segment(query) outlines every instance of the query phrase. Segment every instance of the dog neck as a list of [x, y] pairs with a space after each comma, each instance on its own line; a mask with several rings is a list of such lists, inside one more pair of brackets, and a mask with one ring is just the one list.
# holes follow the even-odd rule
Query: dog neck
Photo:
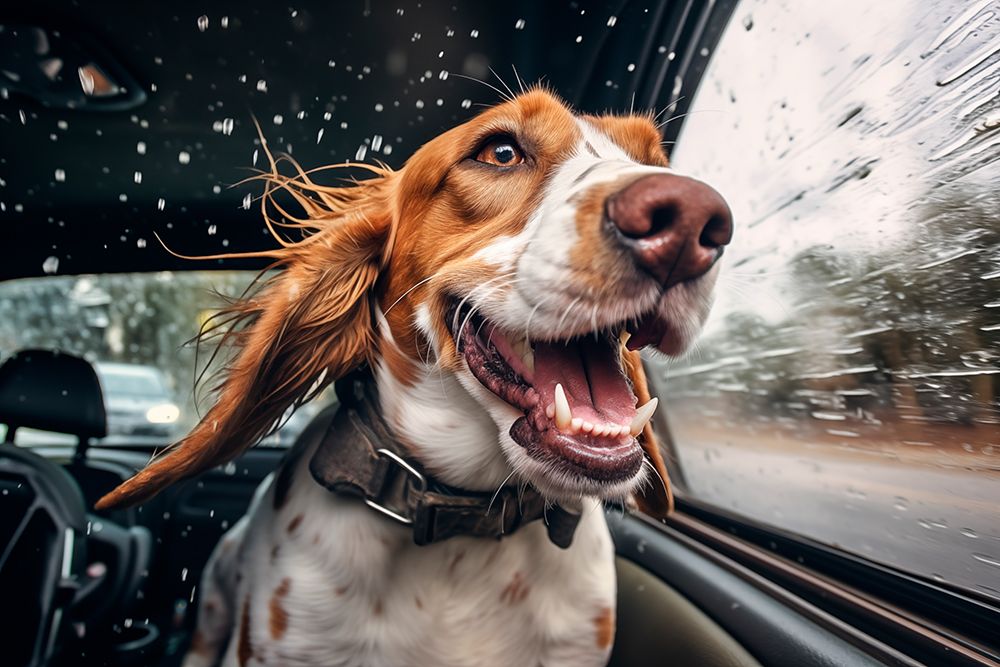
[[452, 373], [432, 364], [422, 364], [415, 383], [404, 383], [394, 376], [385, 362], [379, 361], [375, 366], [374, 372], [382, 416], [396, 438], [410, 450], [414, 459], [436, 478], [447, 485], [474, 491], [494, 491], [510, 479], [513, 472], [499, 446], [499, 430], [490, 415]]

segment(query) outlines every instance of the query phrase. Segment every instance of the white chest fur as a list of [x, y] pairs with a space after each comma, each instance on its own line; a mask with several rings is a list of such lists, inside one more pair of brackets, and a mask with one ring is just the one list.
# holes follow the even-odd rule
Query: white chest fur
[[263, 484], [247, 517], [223, 541], [209, 566], [203, 583], [198, 638], [186, 665], [201, 665], [199, 649], [215, 642], [228, 624], [232, 630], [223, 665], [349, 665], [353, 666], [446, 665], [605, 665], [613, 636], [615, 587], [612, 545], [600, 505], [588, 500], [572, 546], [565, 551], [549, 543], [543, 523], [534, 523], [499, 541], [460, 537], [426, 547], [415, 547], [408, 529], [381, 517], [359, 502], [336, 497], [312, 481], [306, 468], [310, 451], [299, 459], [290, 491], [280, 508], [275, 508], [274, 485], [270, 479]]

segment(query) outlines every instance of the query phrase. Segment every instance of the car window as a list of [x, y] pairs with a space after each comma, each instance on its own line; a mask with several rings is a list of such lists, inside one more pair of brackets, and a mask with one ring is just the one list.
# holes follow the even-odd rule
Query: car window
[[741, 2], [710, 64], [673, 153], [674, 167], [712, 183], [730, 200], [737, 229], [722, 270], [715, 309], [695, 350], [679, 363], [650, 359], [651, 381], [664, 403], [683, 495], [945, 584], [1000, 599], [1000, 102], [1000, 15], [994, 2], [852, 1], [811, 4], [807, 13], [795, 2]]
[[166, 388], [160, 381], [157, 375], [151, 372], [145, 373], [130, 373], [112, 370], [108, 370], [99, 364], [97, 368], [103, 391], [108, 394], [167, 397], [168, 393]]
[[[224, 302], [220, 295], [239, 296], [257, 273], [249, 271], [187, 271], [30, 278], [0, 283], [0, 361], [22, 348], [50, 348], [78, 354], [95, 364], [105, 395], [109, 433], [104, 444], [162, 445], [185, 434], [211, 404], [211, 373], [219, 368], [221, 360], [214, 364], [196, 392], [195, 380], [212, 353], [211, 343], [199, 348], [191, 342], [205, 322]], [[262, 443], [271, 446], [288, 446], [320, 408], [334, 399], [330, 389], [312, 403], [287, 416], [281, 429]], [[25, 429], [18, 432], [18, 442], [27, 445], [72, 442], [72, 438]]]

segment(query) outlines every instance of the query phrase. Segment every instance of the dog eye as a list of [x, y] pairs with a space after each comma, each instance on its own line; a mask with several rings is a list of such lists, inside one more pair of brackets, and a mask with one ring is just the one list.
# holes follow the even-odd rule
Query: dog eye
[[475, 158], [476, 161], [502, 167], [508, 167], [517, 165], [523, 163], [524, 159], [524, 155], [518, 146], [511, 140], [507, 138], [498, 138], [489, 141], [481, 148]]

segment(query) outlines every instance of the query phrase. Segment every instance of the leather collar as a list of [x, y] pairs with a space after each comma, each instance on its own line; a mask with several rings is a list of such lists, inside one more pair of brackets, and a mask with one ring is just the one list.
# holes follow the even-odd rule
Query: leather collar
[[545, 521], [550, 541], [565, 549], [570, 545], [580, 517], [557, 506], [546, 507], [545, 498], [530, 486], [519, 492], [515, 487], [504, 486], [495, 494], [461, 490], [438, 483], [410, 458], [404, 447], [393, 437], [379, 413], [374, 381], [366, 368], [335, 383], [341, 405], [310, 462], [310, 472], [318, 483], [333, 493], [360, 498], [371, 508], [399, 523], [412, 527], [414, 543], [426, 545], [458, 536], [501, 539], [528, 523], [541, 519]]

